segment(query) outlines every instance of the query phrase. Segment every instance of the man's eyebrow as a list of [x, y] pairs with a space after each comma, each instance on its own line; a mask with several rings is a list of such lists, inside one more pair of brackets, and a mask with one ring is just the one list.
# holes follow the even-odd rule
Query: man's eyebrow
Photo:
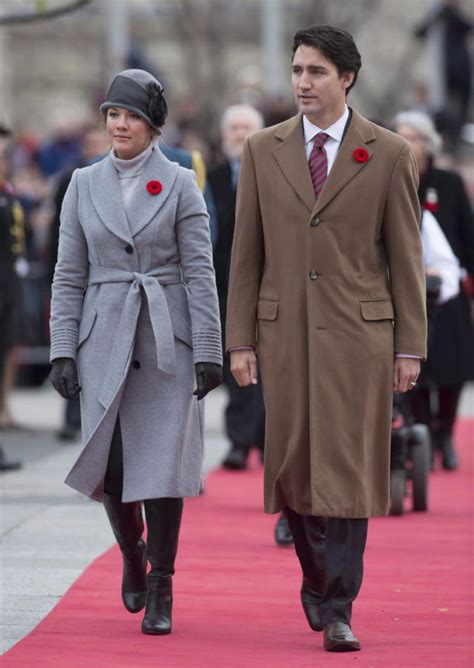
[[[322, 65], [317, 65], [309, 64], [305, 67], [308, 69], [322, 71], [327, 71], [326, 67]], [[303, 69], [304, 66], [299, 64], [293, 64], [291, 69]]]

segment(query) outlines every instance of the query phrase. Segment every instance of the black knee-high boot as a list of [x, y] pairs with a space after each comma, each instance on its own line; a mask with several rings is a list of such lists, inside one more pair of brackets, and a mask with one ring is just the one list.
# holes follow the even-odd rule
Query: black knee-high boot
[[137, 613], [145, 607], [146, 595], [146, 547], [142, 537], [144, 527], [140, 502], [122, 503], [120, 495], [104, 494], [103, 502], [114, 534], [121, 551], [123, 559], [122, 594], [122, 600], [126, 609], [132, 613]]
[[145, 615], [142, 624], [142, 630], [144, 634], [161, 635], [170, 634], [172, 625], [172, 577], [175, 571], [174, 565], [177, 552], [183, 505], [183, 500], [179, 498], [163, 498], [144, 501], [148, 533], [147, 544], [147, 557], [151, 565], [151, 569], [147, 577], [147, 594]]

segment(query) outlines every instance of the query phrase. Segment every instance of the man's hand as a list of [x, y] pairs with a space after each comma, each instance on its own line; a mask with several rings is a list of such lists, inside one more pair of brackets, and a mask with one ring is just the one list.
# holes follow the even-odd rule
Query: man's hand
[[257, 374], [257, 358], [255, 352], [252, 350], [238, 350], [230, 353], [230, 369], [237, 383], [240, 387], [244, 387], [257, 384], [258, 383]]
[[394, 362], [394, 381], [393, 386], [394, 392], [404, 393], [410, 390], [414, 389], [420, 372], [420, 359], [411, 358], [397, 357]]

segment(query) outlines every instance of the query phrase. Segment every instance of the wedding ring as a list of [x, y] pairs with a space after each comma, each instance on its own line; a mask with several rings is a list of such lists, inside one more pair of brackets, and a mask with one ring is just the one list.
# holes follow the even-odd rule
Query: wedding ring
[[415, 386], [416, 384], [417, 383], [413, 381], [409, 384], [412, 386]]

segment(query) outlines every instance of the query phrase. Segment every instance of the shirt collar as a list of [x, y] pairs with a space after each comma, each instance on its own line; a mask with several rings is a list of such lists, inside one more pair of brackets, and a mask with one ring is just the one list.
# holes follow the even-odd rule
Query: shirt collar
[[323, 130], [311, 122], [306, 115], [303, 115], [303, 128], [305, 145], [314, 139], [315, 135], [321, 132], [325, 132], [331, 138], [340, 143], [341, 143], [344, 133], [345, 128], [349, 115], [349, 110], [346, 104], [343, 115], [334, 123], [328, 128]]

